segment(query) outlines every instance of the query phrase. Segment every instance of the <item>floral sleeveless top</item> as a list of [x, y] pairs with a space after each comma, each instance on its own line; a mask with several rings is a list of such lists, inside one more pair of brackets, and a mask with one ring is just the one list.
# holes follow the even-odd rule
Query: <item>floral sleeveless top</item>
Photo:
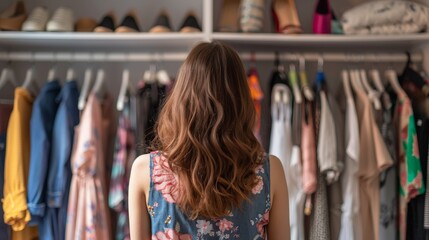
[[269, 213], [271, 205], [270, 200], [270, 178], [269, 159], [267, 154], [264, 154], [264, 160], [262, 165], [258, 166], [255, 170], [259, 182], [254, 188], [250, 197], [251, 202], [243, 201], [243, 205], [242, 209], [235, 209], [227, 216], [215, 219], [198, 218], [194, 220], [190, 220], [179, 208], [175, 202], [179, 193], [175, 187], [177, 180], [174, 175], [170, 170], [165, 157], [159, 152], [152, 152], [150, 155], [150, 190], [148, 202], [148, 209], [151, 221], [152, 240], [165, 240], [169, 239], [180, 240], [189, 240], [240, 239], [247, 239], [251, 240], [262, 239], [266, 239], [266, 229], [269, 219]]

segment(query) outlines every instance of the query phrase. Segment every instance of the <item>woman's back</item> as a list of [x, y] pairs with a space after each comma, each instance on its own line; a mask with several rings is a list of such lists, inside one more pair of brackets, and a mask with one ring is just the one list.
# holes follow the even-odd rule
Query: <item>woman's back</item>
[[151, 148], [159, 151], [148, 155], [142, 155], [134, 162], [130, 178], [129, 195], [130, 228], [132, 240], [151, 239], [258, 239], [265, 238], [265, 227], [268, 223], [268, 236], [270, 240], [289, 240], [289, 221], [287, 187], [281, 162], [277, 158], [265, 155], [262, 146], [253, 134], [256, 114], [243, 65], [239, 56], [235, 50], [220, 43], [200, 43], [192, 49], [179, 71], [178, 77], [161, 110], [155, 128], [155, 137]]
[[252, 189], [252, 193], [249, 197], [249, 201], [243, 201], [241, 209], [233, 209], [229, 215], [216, 219], [209, 219], [200, 217], [194, 220], [189, 219], [186, 214], [181, 211], [175, 203], [179, 193], [177, 190], [178, 180], [168, 166], [167, 161], [160, 152], [154, 152], [150, 154], [150, 187], [147, 207], [149, 212], [151, 224], [152, 239], [264, 239], [265, 235], [265, 229], [268, 223], [270, 206], [271, 206], [270, 197], [269, 160], [267, 155], [264, 155], [264, 163], [255, 169], [259, 183]]

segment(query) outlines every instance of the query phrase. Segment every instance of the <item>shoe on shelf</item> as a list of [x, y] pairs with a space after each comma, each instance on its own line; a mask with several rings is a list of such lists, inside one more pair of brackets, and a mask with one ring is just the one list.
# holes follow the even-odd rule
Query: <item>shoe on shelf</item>
[[170, 23], [169, 17], [166, 11], [161, 11], [161, 12], [157, 18], [156, 21], [149, 31], [149, 32], [154, 33], [160, 33], [171, 32], [172, 30]]
[[[25, 4], [21, 1], [14, 1], [8, 6], [0, 12], [0, 19], [6, 18], [10, 18], [11, 17], [16, 13], [17, 9], [17, 8], [21, 7]], [[18, 5], [22, 5], [20, 6]]]
[[114, 32], [115, 28], [115, 17], [113, 12], [109, 12], [104, 16], [99, 24], [94, 28], [94, 32]]
[[22, 26], [22, 31], [45, 31], [49, 16], [49, 13], [46, 7], [35, 7], [31, 12], [29, 16]]
[[303, 32], [298, 15], [295, 3], [295, 0], [273, 0], [272, 5], [272, 9], [273, 19], [276, 30], [277, 33], [294, 34], [299, 34]]
[[7, 31], [20, 31], [22, 27], [22, 25], [26, 19], [27, 17], [26, 9], [24, 3], [21, 1], [14, 1], [10, 6], [0, 13], [0, 30]]
[[263, 28], [264, 21], [265, 1], [263, 0], [242, 0], [242, 2], [240, 8], [240, 28], [242, 32], [261, 32]]
[[47, 31], [54, 32], [71, 32], [73, 31], [74, 23], [74, 15], [71, 9], [63, 7], [59, 7], [54, 13], [52, 17], [47, 24], [46, 29]]
[[97, 23], [94, 19], [87, 17], [82, 17], [84, 18], [80, 18], [75, 24], [75, 31], [78, 32], [93, 32], [95, 28], [96, 26], [97, 28]]
[[223, 32], [238, 32], [239, 30], [240, 4], [241, 0], [223, 0], [223, 4], [222, 6], [218, 31]]
[[123, 33], [127, 33], [140, 32], [140, 29], [137, 22], [136, 18], [137, 18], [135, 13], [132, 11], [130, 11], [124, 18], [121, 23], [116, 29], [115, 32]]
[[194, 13], [192, 11], [188, 13], [183, 23], [180, 28], [179, 32], [186, 33], [190, 33], [201, 32], [202, 30]]

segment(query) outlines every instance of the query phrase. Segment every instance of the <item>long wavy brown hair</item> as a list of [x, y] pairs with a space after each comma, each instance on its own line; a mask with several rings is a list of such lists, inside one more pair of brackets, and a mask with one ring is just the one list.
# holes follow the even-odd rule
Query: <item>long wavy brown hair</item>
[[255, 122], [255, 110], [251, 97], [243, 64], [236, 51], [222, 43], [215, 42], [211, 43], [201, 43], [194, 47], [181, 67], [176, 82], [161, 111], [155, 129], [156, 136], [152, 146], [163, 152], [172, 170], [177, 176], [179, 183], [180, 198], [176, 200], [179, 207], [192, 219], [199, 217], [216, 218], [229, 214], [232, 209], [239, 208], [244, 200], [249, 200], [248, 196], [257, 182], [255, 168], [262, 163], [263, 148], [252, 132]]

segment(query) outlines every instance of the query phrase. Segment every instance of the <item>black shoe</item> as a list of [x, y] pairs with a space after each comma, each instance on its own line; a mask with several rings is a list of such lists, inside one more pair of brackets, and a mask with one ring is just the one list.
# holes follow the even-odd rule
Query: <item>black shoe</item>
[[104, 16], [101, 22], [94, 28], [94, 32], [113, 32], [115, 29], [115, 18], [113, 13], [111, 12]]
[[149, 32], [156, 33], [170, 32], [172, 31], [168, 14], [164, 11], [162, 11], [158, 17], [155, 23], [149, 31]]
[[116, 28], [115, 32], [121, 32], [119, 33], [128, 32], [140, 32], [140, 29], [136, 20], [136, 16], [133, 12], [129, 12], [124, 18], [122, 21], [122, 23]]
[[192, 12], [188, 14], [183, 23], [180, 29], [180, 32], [186, 33], [197, 32], [201, 32], [202, 30], [194, 14]]

